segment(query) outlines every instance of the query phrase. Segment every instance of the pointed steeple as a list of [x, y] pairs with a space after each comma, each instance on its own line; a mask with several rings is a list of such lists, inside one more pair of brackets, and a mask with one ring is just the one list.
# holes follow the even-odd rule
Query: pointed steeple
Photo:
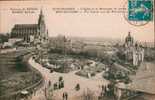
[[132, 36], [131, 35], [130, 31], [129, 30], [127, 37], [125, 39], [125, 44], [127, 44], [129, 46], [133, 46], [134, 42], [134, 40]]
[[40, 11], [40, 15], [43, 15], [42, 8]]
[[49, 34], [49, 32], [47, 28], [47, 37]]
[[44, 17], [42, 9], [41, 8], [38, 21], [38, 25], [42, 24], [43, 22], [44, 24]]
[[131, 36], [130, 31], [128, 32], [128, 36]]

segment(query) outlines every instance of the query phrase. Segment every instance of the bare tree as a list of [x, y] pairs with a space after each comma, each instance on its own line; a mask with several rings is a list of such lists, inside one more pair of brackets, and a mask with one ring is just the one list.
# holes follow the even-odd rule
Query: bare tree
[[89, 89], [88, 89], [85, 91], [84, 92], [82, 95], [82, 100], [94, 100], [95, 99], [94, 92], [93, 92]]
[[53, 93], [53, 89], [49, 87], [47, 87], [49, 88], [45, 87], [44, 92], [45, 100], [55, 100], [54, 97]]

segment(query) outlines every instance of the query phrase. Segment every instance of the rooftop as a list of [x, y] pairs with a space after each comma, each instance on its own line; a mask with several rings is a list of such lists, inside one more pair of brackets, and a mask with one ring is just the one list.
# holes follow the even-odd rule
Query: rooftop
[[38, 26], [38, 24], [15, 24], [14, 28], [37, 28]]

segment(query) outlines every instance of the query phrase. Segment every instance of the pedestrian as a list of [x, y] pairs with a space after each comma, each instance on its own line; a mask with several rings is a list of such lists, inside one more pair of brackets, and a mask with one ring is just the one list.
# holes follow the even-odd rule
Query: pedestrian
[[76, 92], [77, 91], [80, 90], [80, 84], [78, 83], [75, 87]]
[[60, 85], [58, 85], [60, 90], [62, 87], [61, 81], [60, 80], [58, 84]]
[[34, 90], [34, 97], [36, 94], [36, 90]]
[[66, 99], [64, 100], [68, 100], [68, 93], [66, 91], [65, 96]]
[[63, 80], [61, 86], [62, 84], [62, 88], [64, 88], [64, 82]]
[[51, 81], [49, 80], [48, 85], [50, 88], [51, 84]]
[[58, 89], [57, 88], [57, 83], [54, 83], [54, 90]]
[[63, 100], [65, 100], [65, 93], [63, 91]]
[[102, 91], [105, 95], [106, 89], [105, 91], [106, 87], [105, 85], [102, 85]]
[[47, 88], [45, 86], [44, 93], [46, 99], [47, 97]]

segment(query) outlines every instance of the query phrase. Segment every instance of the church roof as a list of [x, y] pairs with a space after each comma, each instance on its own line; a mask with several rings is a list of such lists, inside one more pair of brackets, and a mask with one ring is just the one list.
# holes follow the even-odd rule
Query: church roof
[[16, 29], [37, 29], [39, 26], [42, 20], [43, 22], [44, 20], [44, 16], [42, 10], [41, 10], [39, 15], [39, 19], [37, 24], [15, 24], [13, 29], [15, 30]]
[[16, 29], [23, 28], [37, 28], [38, 26], [38, 24], [15, 24], [14, 28]]

